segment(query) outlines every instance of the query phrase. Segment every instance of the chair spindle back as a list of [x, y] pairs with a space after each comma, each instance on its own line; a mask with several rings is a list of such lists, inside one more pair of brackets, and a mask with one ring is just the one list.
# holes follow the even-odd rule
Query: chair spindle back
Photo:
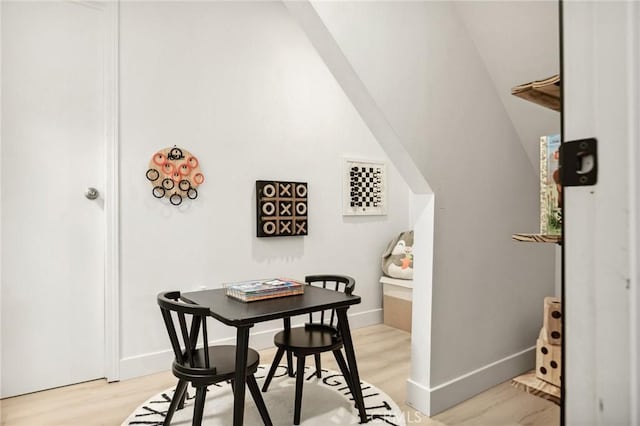
[[[348, 295], [352, 294], [355, 287], [355, 280], [349, 276], [339, 275], [310, 275], [305, 277], [305, 281], [307, 284], [344, 293]], [[337, 318], [335, 309], [328, 311], [321, 311], [319, 314], [319, 320], [314, 320], [314, 316], [311, 312], [309, 315], [309, 323], [327, 325], [333, 328], [337, 328]], [[325, 312], [327, 317], [325, 319]]]
[[[209, 313], [209, 308], [186, 303], [180, 301], [180, 291], [171, 291], [158, 294], [157, 299], [172, 346], [177, 363], [194, 368], [199, 367], [208, 369], [212, 367], [209, 359], [207, 325], [206, 320]], [[201, 328], [202, 330], [202, 343], [204, 348], [205, 366], [196, 366], [194, 355], [198, 341]], [[180, 330], [179, 336], [175, 325], [174, 317], [177, 317]], [[188, 320], [192, 321], [189, 328], [188, 324]]]

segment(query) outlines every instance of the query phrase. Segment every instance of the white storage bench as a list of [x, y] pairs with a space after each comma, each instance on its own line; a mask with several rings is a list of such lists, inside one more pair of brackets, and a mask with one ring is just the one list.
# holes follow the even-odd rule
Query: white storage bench
[[403, 330], [411, 332], [412, 308], [412, 299], [413, 281], [393, 278], [382, 275], [379, 282], [383, 285], [383, 310], [384, 324]]

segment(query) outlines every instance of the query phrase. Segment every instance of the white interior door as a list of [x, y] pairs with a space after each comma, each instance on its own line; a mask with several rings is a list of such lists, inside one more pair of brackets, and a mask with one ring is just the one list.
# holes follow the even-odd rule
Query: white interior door
[[104, 90], [104, 11], [93, 2], [52, 2], [2, 1], [2, 207], [1, 396], [5, 397], [104, 377], [104, 199], [101, 194], [96, 200], [85, 199], [85, 189], [95, 187], [100, 193], [104, 188], [105, 97]]
[[638, 423], [632, 420], [632, 408], [639, 403], [634, 399], [634, 381], [631, 352], [637, 342], [631, 332], [638, 329], [633, 323], [634, 307], [630, 303], [631, 296], [637, 291], [638, 282], [630, 270], [637, 260], [632, 257], [630, 248], [638, 245], [630, 223], [637, 215], [628, 195], [638, 186], [632, 177], [637, 166], [632, 159], [638, 144], [638, 48], [639, 3], [635, 2], [579, 2], [565, 1], [563, 7], [564, 63], [562, 81], [564, 89], [564, 141], [595, 137], [598, 141], [598, 182], [593, 186], [565, 188], [565, 299], [565, 355], [564, 372], [565, 402], [564, 419], [566, 425], [629, 425]]

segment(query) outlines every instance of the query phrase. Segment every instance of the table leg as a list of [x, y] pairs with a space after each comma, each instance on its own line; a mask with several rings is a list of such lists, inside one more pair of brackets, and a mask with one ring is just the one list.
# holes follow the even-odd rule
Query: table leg
[[367, 418], [365, 409], [360, 381], [357, 365], [347, 314], [347, 308], [346, 308], [336, 310], [338, 318], [338, 326], [343, 340], [344, 348], [353, 387], [352, 391], [355, 402], [359, 412], [361, 423], [367, 422]]
[[242, 426], [243, 422], [245, 395], [246, 375], [246, 371], [248, 352], [249, 332], [250, 326], [242, 326], [237, 328], [237, 337], [235, 369], [234, 403], [233, 426]]

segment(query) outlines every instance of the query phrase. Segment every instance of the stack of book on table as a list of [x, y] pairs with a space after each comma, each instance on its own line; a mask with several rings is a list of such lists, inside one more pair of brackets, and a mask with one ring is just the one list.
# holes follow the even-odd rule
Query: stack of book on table
[[226, 291], [226, 295], [239, 300], [246, 302], [303, 294], [305, 284], [292, 279], [282, 278], [270, 278], [257, 280], [238, 282], [224, 284]]

